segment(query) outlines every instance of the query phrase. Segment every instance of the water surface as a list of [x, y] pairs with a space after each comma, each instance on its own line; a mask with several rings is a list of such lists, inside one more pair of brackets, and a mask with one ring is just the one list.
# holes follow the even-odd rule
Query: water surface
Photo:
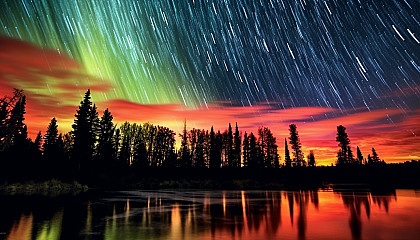
[[72, 196], [63, 196], [54, 198], [38, 197], [1, 196], [0, 239], [17, 239], [21, 240], [34, 239], [196, 239], [381, 239], [420, 239], [420, 192], [413, 190], [398, 190], [388, 193], [374, 194], [370, 192], [296, 191], [162, 191], [99, 192]]

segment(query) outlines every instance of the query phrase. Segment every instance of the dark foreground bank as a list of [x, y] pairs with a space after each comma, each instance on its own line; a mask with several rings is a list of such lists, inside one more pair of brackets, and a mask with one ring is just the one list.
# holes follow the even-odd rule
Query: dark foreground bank
[[289, 189], [293, 188], [308, 189], [322, 188], [330, 184], [345, 185], [367, 186], [371, 188], [420, 188], [420, 166], [407, 164], [386, 164], [388, 165], [370, 166], [358, 166], [338, 167], [334, 166], [328, 167], [315, 167], [268, 169], [250, 169], [246, 168], [234, 169], [208, 169], [152, 168], [137, 170], [129, 170], [123, 174], [113, 175], [99, 174], [95, 176], [86, 176], [81, 181], [95, 188], [126, 189], [159, 189], [170, 188], [174, 189], [178, 188], [211, 189]]
[[251, 169], [247, 168], [233, 169], [225, 168], [219, 169], [157, 168], [127, 169], [123, 171], [108, 172], [92, 171], [88, 174], [82, 174], [70, 180], [68, 178], [55, 180], [33, 180], [25, 178], [19, 181], [17, 177], [12, 181], [4, 181], [0, 186], [0, 192], [10, 194], [30, 194], [56, 195], [86, 191], [88, 186], [93, 189], [112, 190], [157, 189], [221, 189], [230, 190], [239, 189], [243, 190], [254, 189], [316, 189], [332, 186], [349, 188], [350, 186], [379, 191], [398, 188], [420, 188], [420, 166], [416, 164], [386, 164], [375, 166], [369, 166], [365, 165], [340, 167], [335, 166], [323, 167], [282, 168], [276, 169]]

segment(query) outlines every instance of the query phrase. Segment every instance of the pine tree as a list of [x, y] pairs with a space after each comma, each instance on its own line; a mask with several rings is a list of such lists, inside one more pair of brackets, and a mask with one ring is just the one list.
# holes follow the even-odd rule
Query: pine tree
[[381, 160], [376, 152], [376, 151], [373, 147], [372, 149], [372, 153], [371, 162], [374, 164], [386, 163], [382, 160]]
[[212, 125], [210, 133], [209, 148], [209, 168], [213, 168], [212, 169], [221, 167], [220, 166], [220, 159], [217, 159], [217, 153], [218, 149], [216, 147], [216, 137], [213, 126]]
[[273, 135], [270, 129], [266, 127], [260, 127], [258, 130], [259, 137], [258, 140], [258, 145], [260, 146], [262, 158], [262, 162], [260, 167], [265, 168], [270, 168], [278, 166], [278, 157], [277, 150], [276, 139]]
[[233, 156], [232, 167], [237, 168], [241, 167], [241, 137], [239, 132], [237, 122], [236, 124], [234, 136], [234, 141]]
[[250, 147], [248, 163], [248, 167], [253, 168], [260, 168], [261, 166], [261, 153], [259, 145], [257, 144], [257, 140], [252, 132], [251, 133], [249, 139], [249, 147]]
[[196, 133], [196, 139], [195, 143], [196, 145], [194, 149], [195, 149], [194, 155], [194, 159], [195, 167], [200, 168], [204, 168], [206, 167], [205, 163], [204, 152], [204, 140], [205, 142], [204, 135], [204, 130], [197, 130]]
[[357, 163], [359, 164], [363, 164], [363, 156], [358, 146], [357, 147]]
[[228, 131], [226, 137], [225, 142], [226, 140], [225, 147], [225, 153], [226, 159], [225, 159], [227, 168], [228, 167], [232, 167], [234, 166], [233, 161], [234, 161], [233, 152], [233, 134], [231, 124], [229, 123]]
[[249, 164], [250, 154], [250, 140], [247, 134], [247, 132], [244, 133], [243, 148], [243, 164], [246, 168]]
[[289, 151], [286, 138], [285, 139], [285, 167], [291, 167], [292, 165], [292, 160], [291, 160]]
[[39, 131], [34, 141], [34, 145], [36, 150], [41, 151], [42, 143], [42, 135], [41, 131]]
[[191, 159], [190, 150], [188, 144], [188, 133], [186, 129], [186, 120], [184, 123], [184, 129], [182, 134], [180, 134], [181, 140], [181, 148], [179, 152], [180, 153], [179, 160], [179, 166], [183, 168], [187, 168], [192, 166]]
[[355, 163], [352, 150], [351, 149], [349, 145], [347, 148], [347, 164], [353, 164]]
[[294, 165], [299, 166], [305, 166], [305, 164], [304, 155], [301, 149], [301, 145], [299, 136], [297, 130], [297, 128], [295, 124], [290, 124], [292, 125], [289, 125], [290, 136], [289, 138], [291, 146], [294, 151], [293, 153], [294, 155], [294, 160], [293, 158]]
[[44, 134], [43, 152], [44, 158], [46, 161], [48, 168], [52, 171], [54, 170], [55, 166], [57, 163], [53, 161], [58, 161], [59, 151], [58, 140], [59, 136], [58, 131], [58, 127], [57, 122], [55, 118], [52, 118], [51, 122], [50, 122], [45, 135]]
[[72, 158], [76, 165], [76, 169], [84, 171], [88, 169], [91, 163], [93, 157], [94, 149], [96, 141], [97, 125], [97, 116], [96, 107], [92, 105], [90, 93], [89, 89], [85, 94], [84, 99], [80, 103], [80, 105], [75, 116], [74, 124], [72, 125], [73, 129], [72, 133], [74, 142], [72, 152]]
[[114, 162], [116, 161], [114, 153], [114, 146], [113, 139], [115, 131], [115, 127], [113, 123], [113, 117], [111, 113], [108, 108], [103, 112], [103, 116], [101, 118], [98, 131], [99, 132], [98, 137], [98, 143], [96, 156], [97, 160], [97, 164], [105, 168], [111, 168]]
[[342, 153], [338, 154], [337, 165], [344, 165], [349, 163], [348, 150], [348, 146], [349, 148], [350, 141], [346, 132], [345, 133], [346, 128], [344, 126], [340, 125], [338, 126], [337, 127], [337, 134], [336, 141], [340, 143], [337, 145], [341, 147], [341, 152]]

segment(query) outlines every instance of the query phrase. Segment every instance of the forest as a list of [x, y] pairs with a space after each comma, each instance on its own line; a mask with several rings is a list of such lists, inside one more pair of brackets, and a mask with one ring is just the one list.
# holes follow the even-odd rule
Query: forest
[[[100, 185], [110, 179], [130, 179], [129, 182], [134, 182], [146, 176], [156, 178], [172, 176], [172, 180], [190, 176], [201, 177], [211, 175], [213, 179], [234, 179], [255, 178], [261, 170], [260, 178], [270, 181], [284, 181], [284, 177], [296, 179], [295, 173], [305, 180], [312, 174], [311, 182], [329, 180], [318, 176], [320, 171], [325, 175], [325, 170], [302, 170], [306, 169], [321, 169], [316, 164], [315, 154], [312, 150], [305, 158], [296, 124], [289, 124], [290, 137], [284, 140], [284, 161], [279, 155], [279, 143], [271, 130], [266, 127], [259, 127], [256, 134], [244, 132], [242, 136], [236, 123], [233, 127], [230, 122], [226, 131], [195, 129], [187, 130], [187, 121], [185, 121], [183, 131], [178, 135], [182, 142], [176, 150], [176, 132], [166, 127], [145, 123], [141, 124], [125, 122], [119, 126], [113, 122], [113, 116], [109, 110], [105, 109], [102, 116], [99, 115], [96, 105], [92, 102], [90, 90], [86, 92], [77, 110], [71, 132], [59, 133], [57, 120], [53, 116], [44, 135], [40, 131], [34, 140], [28, 137], [27, 126], [25, 122], [25, 112], [26, 98], [23, 91], [15, 89], [12, 95], [1, 98], [0, 119], [0, 172], [2, 181], [37, 180], [56, 178], [67, 180], [79, 180]], [[358, 146], [354, 156], [345, 126], [339, 125], [336, 138], [338, 145], [336, 168], [349, 169], [376, 168], [386, 168], [385, 160], [380, 159], [373, 147], [371, 154], [364, 158]], [[311, 173], [302, 177], [303, 173]]]

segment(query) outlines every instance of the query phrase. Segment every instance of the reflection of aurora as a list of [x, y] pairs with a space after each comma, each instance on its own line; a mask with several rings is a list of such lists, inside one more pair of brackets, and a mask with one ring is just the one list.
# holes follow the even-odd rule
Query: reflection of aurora
[[[84, 201], [75, 205], [68, 202], [47, 214], [34, 213], [21, 215], [18, 221], [13, 224], [8, 232], [8, 239], [31, 239], [31, 235], [39, 239], [59, 239], [64, 236], [84, 237], [88, 239], [103, 235], [104, 239], [249, 239], [284, 239], [327, 238], [332, 234], [338, 239], [349, 239], [349, 228], [353, 239], [370, 238], [375, 235], [375, 223], [380, 227], [382, 223], [391, 222], [395, 225], [401, 227], [400, 232], [389, 232], [385, 229], [381, 230], [385, 236], [405, 236], [419, 230], [415, 224], [420, 213], [419, 200], [409, 191], [398, 191], [391, 195], [373, 195], [369, 193], [339, 193], [308, 191], [241, 191], [183, 192], [161, 191], [159, 192], [136, 192], [112, 193], [116, 195], [94, 200]], [[412, 224], [400, 221], [400, 217], [406, 215], [413, 220]], [[393, 208], [393, 204], [405, 208]], [[408, 212], [403, 209], [410, 209], [414, 212]]]

